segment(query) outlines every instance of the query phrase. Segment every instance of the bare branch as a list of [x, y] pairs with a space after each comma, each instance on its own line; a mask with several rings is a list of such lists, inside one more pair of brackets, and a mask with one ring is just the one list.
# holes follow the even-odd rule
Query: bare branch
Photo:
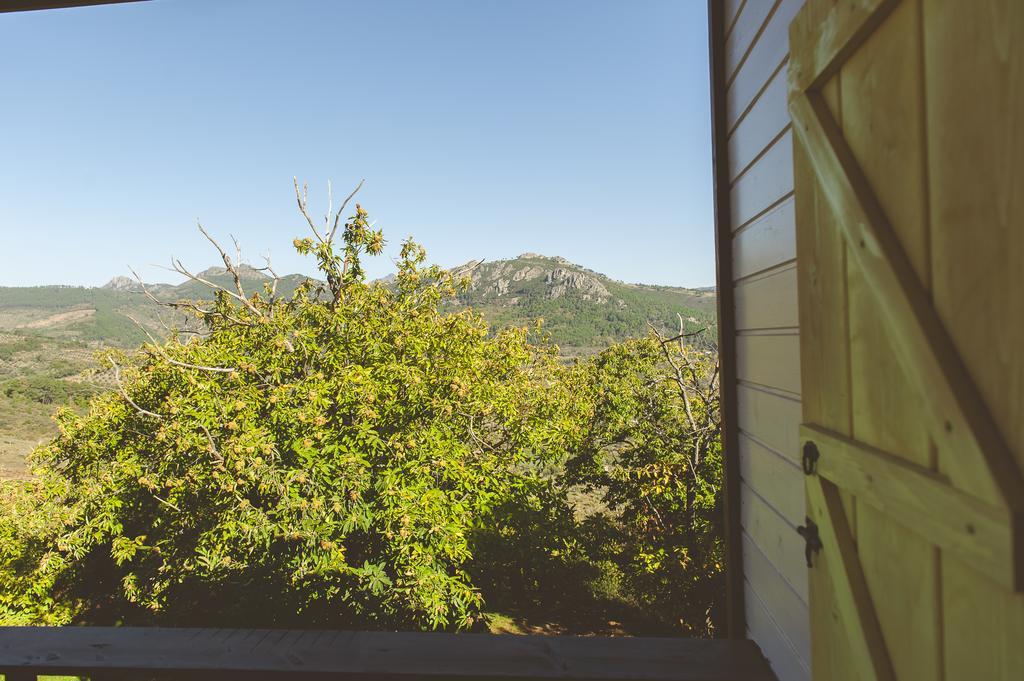
[[[205, 230], [201, 224], [197, 220], [197, 226], [201, 233], [214, 245], [221, 257], [226, 269], [232, 276], [237, 293], [235, 297], [247, 305], [255, 312], [258, 311], [248, 303], [248, 299], [242, 286], [240, 274], [237, 263], [233, 263], [230, 257], [213, 237]], [[238, 243], [232, 235], [232, 240], [234, 241], [239, 261], [240, 259], [240, 248]]]
[[[222, 312], [212, 309], [201, 308], [192, 301], [164, 301], [157, 298], [149, 289], [136, 271], [129, 266], [129, 269], [133, 274], [141, 286], [145, 295], [152, 301], [158, 305], [175, 309], [189, 309], [202, 318], [208, 317], [219, 316], [236, 324], [244, 326], [252, 326], [252, 324]], [[178, 269], [158, 265], [156, 266], [166, 270], [181, 273]], [[198, 332], [185, 330], [188, 333], [200, 333]], [[229, 290], [224, 292], [233, 295]]]
[[217, 462], [223, 463], [224, 459], [220, 453], [210, 432], [204, 424], [200, 423], [199, 425], [205, 434], [208, 440], [211, 453]]
[[125, 389], [121, 380], [120, 367], [113, 359], [109, 359], [114, 370], [115, 379], [122, 397], [139, 413], [156, 419], [163, 420], [163, 416], [145, 409], [140, 406], [129, 397]]
[[177, 366], [194, 369], [212, 372], [229, 373], [236, 371], [234, 367], [217, 367], [198, 365], [182, 362], [171, 358], [146, 328], [130, 315], [124, 315], [137, 325], [145, 334], [149, 339], [154, 350], [170, 363]]
[[270, 296], [273, 298], [276, 294], [276, 290], [281, 278], [273, 268], [270, 255], [269, 254], [262, 256], [267, 265], [261, 268], [252, 268], [255, 270], [261, 272], [269, 272], [272, 277], [272, 282]]
[[182, 510], [176, 505], [164, 499], [152, 492], [150, 492], [153, 497], [158, 501], [179, 512]]
[[364, 184], [365, 179], [361, 179], [356, 187], [347, 197], [341, 205], [335, 215], [334, 222], [327, 239], [327, 242], [331, 242], [333, 239], [339, 224], [340, 218], [348, 204]]
[[696, 421], [693, 415], [688, 392], [686, 379], [680, 366], [676, 363], [668, 349], [671, 340], [666, 340], [662, 334], [648, 321], [648, 324], [653, 334], [657, 337], [664, 356], [674, 372], [676, 382], [683, 400], [688, 423], [693, 430], [697, 428]]
[[304, 184], [301, 193], [297, 181], [297, 177], [293, 177], [293, 181], [295, 189], [297, 203], [299, 208], [317, 239], [322, 243], [326, 242], [319, 232], [313, 220], [308, 211], [307, 205], [308, 187]]
[[193, 273], [186, 268], [180, 260], [172, 258], [172, 270], [192, 280], [203, 284], [213, 290], [220, 291], [237, 300], [253, 313], [259, 316], [263, 316], [261, 312], [243, 294], [241, 295], [215, 283], [201, 277]]

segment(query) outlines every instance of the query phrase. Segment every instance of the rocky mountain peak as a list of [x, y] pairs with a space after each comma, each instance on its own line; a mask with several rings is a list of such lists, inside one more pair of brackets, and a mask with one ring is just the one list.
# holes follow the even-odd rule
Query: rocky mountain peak
[[558, 298], [573, 290], [578, 291], [584, 300], [594, 300], [598, 302], [603, 302], [610, 298], [611, 294], [601, 281], [596, 277], [580, 270], [560, 267], [547, 272], [546, 281], [549, 286], [548, 298]]
[[[261, 279], [268, 278], [268, 275], [254, 268], [250, 265], [243, 263], [238, 266], [240, 276], [243, 280], [248, 279]], [[213, 266], [199, 272], [197, 276], [207, 279], [228, 275], [228, 271], [225, 267]]]
[[101, 288], [122, 291], [131, 291], [138, 290], [140, 287], [137, 281], [127, 276], [120, 275], [118, 276], [114, 276], [112, 279], [102, 286]]

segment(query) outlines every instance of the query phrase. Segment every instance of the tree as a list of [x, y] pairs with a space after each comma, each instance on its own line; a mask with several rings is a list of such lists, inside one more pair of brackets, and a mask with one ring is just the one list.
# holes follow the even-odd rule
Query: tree
[[149, 342], [133, 355], [111, 350], [104, 357], [117, 375], [119, 390], [94, 398], [87, 414], [59, 413], [60, 435], [33, 454], [34, 481], [6, 485], [0, 507], [0, 619], [7, 623], [138, 623], [457, 628], [471, 625], [483, 600], [466, 572], [473, 553], [469, 537], [500, 508], [544, 494], [551, 482], [537, 472], [544, 461], [564, 460], [584, 433], [554, 350], [525, 328], [489, 334], [486, 322], [471, 310], [442, 315], [441, 304], [460, 284], [438, 267], [425, 267], [425, 251], [411, 240], [403, 243], [394, 285], [366, 283], [361, 258], [381, 254], [385, 240], [358, 203], [351, 218], [341, 221], [348, 200], [318, 227], [296, 182], [296, 199], [313, 235], [293, 242], [298, 252], [314, 256], [326, 283], [307, 281], [286, 299], [276, 295], [277, 275], [260, 291], [246, 291], [234, 259], [204, 230], [232, 276], [233, 286], [218, 286], [174, 262], [180, 273], [213, 289], [213, 302], [161, 301], [200, 320], [202, 333]]
[[725, 594], [721, 522], [722, 463], [717, 354], [704, 333], [687, 334], [680, 319], [680, 332], [669, 338], [652, 328], [649, 336], [612, 346], [578, 369], [577, 392], [588, 396], [591, 411], [586, 441], [568, 461], [566, 481], [599, 493], [615, 520], [604, 527], [619, 529], [619, 536], [605, 538], [618, 544], [620, 564], [636, 599], [682, 627], [688, 635], [711, 635], [715, 629], [712, 607]]
[[[279, 278], [267, 261], [268, 280], [259, 291], [247, 291], [237, 242], [232, 256], [200, 225], [224, 263], [226, 276], [208, 279], [175, 260], [172, 268], [212, 293], [205, 301], [151, 299], [190, 317], [163, 342], [152, 337], [134, 354], [110, 349], [103, 358], [116, 377], [117, 390], [93, 397], [87, 413], [59, 412], [60, 435], [33, 453], [33, 480], [0, 483], [0, 624], [148, 624], [351, 628], [466, 628], [478, 621], [488, 588], [501, 607], [567, 612], [624, 598], [693, 635], [713, 633], [708, 608], [723, 592], [720, 517], [721, 461], [716, 353], [703, 339], [681, 331], [669, 339], [652, 326], [650, 336], [611, 346], [593, 358], [565, 365], [540, 328], [493, 329], [473, 310], [449, 307], [465, 282], [426, 261], [425, 249], [410, 240], [403, 242], [393, 283], [366, 282], [362, 259], [382, 253], [385, 239], [360, 205], [343, 221], [352, 194], [320, 223], [309, 214], [306, 191], [295, 183], [297, 204], [312, 234], [292, 242], [299, 253], [314, 257], [324, 281], [308, 280], [286, 295], [278, 295]], [[574, 515], [567, 492], [580, 486], [599, 496], [602, 512], [586, 520]]]

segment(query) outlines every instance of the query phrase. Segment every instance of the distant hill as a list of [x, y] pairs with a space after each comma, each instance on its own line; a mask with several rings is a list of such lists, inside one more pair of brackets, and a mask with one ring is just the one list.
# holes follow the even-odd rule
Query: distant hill
[[[80, 408], [87, 394], [114, 386], [112, 373], [98, 369], [93, 353], [101, 346], [137, 347], [147, 336], [131, 319], [135, 319], [157, 338], [166, 335], [166, 328], [182, 318], [148, 300], [136, 280], [118, 275], [101, 287], [48, 286], [0, 288], [0, 478], [24, 474], [24, 456], [38, 443], [54, 435], [55, 427], [50, 417], [59, 404]], [[669, 333], [677, 330], [681, 316], [688, 331], [715, 325], [715, 290], [622, 283], [561, 258], [527, 253], [513, 259], [485, 262], [474, 261], [453, 269], [471, 280], [470, 289], [447, 305], [452, 311], [471, 306], [481, 312], [494, 327], [523, 326], [544, 318], [544, 326], [565, 357], [590, 354], [612, 342], [647, 333], [648, 321]], [[179, 285], [161, 284], [146, 285], [161, 300], [209, 298], [207, 287], [192, 281]], [[246, 290], [259, 291], [269, 279], [261, 272], [247, 266], [241, 271]], [[199, 273], [202, 278], [230, 287], [231, 277], [218, 266]], [[279, 282], [278, 291], [288, 296], [306, 277], [293, 273]], [[394, 275], [377, 281], [390, 286]]]
[[561, 258], [525, 253], [513, 259], [493, 261], [472, 261], [454, 269], [455, 273], [471, 277], [471, 289], [461, 296], [454, 306], [470, 306], [482, 312], [492, 324], [499, 327], [528, 324], [539, 318], [544, 318], [544, 327], [564, 350], [586, 352], [626, 338], [646, 334], [649, 322], [664, 331], [677, 331], [681, 316], [687, 332], [715, 326], [716, 298], [714, 290], [624, 283]]
[[[625, 338], [646, 333], [648, 321], [665, 330], [677, 330], [680, 315], [689, 331], [715, 324], [715, 290], [623, 283], [559, 257], [526, 253], [514, 259], [467, 263], [452, 270], [471, 278], [471, 288], [448, 306], [453, 310], [470, 306], [480, 311], [494, 327], [530, 324], [542, 317], [553, 340], [569, 353], [587, 352]], [[156, 337], [166, 334], [166, 326], [176, 321], [172, 312], [157, 306], [145, 296], [137, 280], [118, 275], [101, 287], [46, 286], [32, 287], [0, 287], [0, 330], [89, 344], [135, 347], [147, 337], [130, 318], [134, 318]], [[209, 289], [199, 282], [188, 281], [182, 284], [147, 284], [150, 291], [161, 300], [209, 299]], [[260, 291], [269, 278], [261, 271], [243, 265], [242, 280], [248, 291]], [[202, 278], [230, 288], [231, 276], [221, 267], [212, 267], [199, 273]], [[278, 286], [279, 294], [289, 295], [307, 277], [294, 273], [283, 278]], [[391, 277], [379, 280], [387, 285]]]

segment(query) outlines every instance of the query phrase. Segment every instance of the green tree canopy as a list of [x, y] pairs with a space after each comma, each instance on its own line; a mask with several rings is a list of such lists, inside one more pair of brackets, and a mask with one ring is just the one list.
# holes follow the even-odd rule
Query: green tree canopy
[[[230, 622], [279, 626], [469, 626], [479, 609], [482, 597], [467, 575], [472, 530], [486, 524], [494, 509], [543, 491], [537, 461], [564, 459], [581, 431], [553, 348], [532, 342], [530, 330], [514, 329], [491, 335], [484, 320], [470, 310], [444, 315], [440, 305], [460, 284], [441, 268], [424, 266], [425, 251], [411, 240], [403, 243], [395, 285], [366, 284], [360, 258], [381, 253], [384, 241], [359, 205], [335, 238], [340, 216], [294, 244], [299, 252], [314, 255], [327, 284], [308, 282], [287, 298], [276, 297], [272, 283], [259, 292], [219, 287], [209, 307], [182, 300], [170, 304], [192, 311], [206, 326], [202, 335], [149, 344], [133, 356], [111, 351], [105, 358], [119, 375], [120, 390], [94, 399], [87, 414], [60, 413], [60, 436], [34, 453], [35, 481], [7, 485], [0, 523], [0, 618], [9, 623], [129, 622], [202, 623]], [[238, 265], [221, 249], [229, 272]]]

